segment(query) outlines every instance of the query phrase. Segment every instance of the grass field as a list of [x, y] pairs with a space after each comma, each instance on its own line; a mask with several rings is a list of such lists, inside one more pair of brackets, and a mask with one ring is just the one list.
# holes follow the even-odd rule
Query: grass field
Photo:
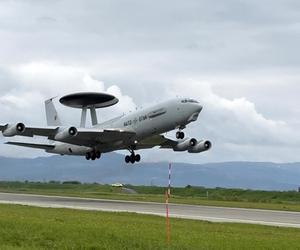
[[165, 234], [165, 219], [160, 217], [123, 213], [113, 213], [80, 211], [64, 209], [51, 209], [9, 205], [0, 205], [0, 249], [129, 249], [189, 249], [240, 249], [300, 249], [300, 230], [296, 229], [271, 227], [255, 225], [233, 224], [225, 224], [177, 219], [171, 219], [171, 246], [166, 245]]
[[[291, 211], [300, 211], [300, 193], [294, 191], [286, 192], [276, 192], [260, 191], [218, 188], [214, 189], [209, 189], [198, 187], [189, 187], [185, 188], [172, 188], [172, 194], [171, 203], [217, 206], [267, 209]], [[164, 202], [164, 196], [165, 188], [159, 187], [129, 186], [127, 187], [134, 190], [138, 193], [136, 194], [124, 194], [121, 188], [113, 188], [109, 185], [89, 184], [78, 184], [44, 183], [37, 183], [5, 182], [0, 182], [0, 192], [32, 193], [33, 194], [52, 195], [73, 196], [80, 197], [97, 198], [142, 201]]]

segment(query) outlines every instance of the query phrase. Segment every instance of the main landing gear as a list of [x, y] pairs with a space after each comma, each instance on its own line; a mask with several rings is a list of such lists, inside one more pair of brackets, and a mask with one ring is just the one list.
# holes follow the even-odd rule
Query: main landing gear
[[140, 162], [141, 160], [141, 156], [139, 154], [135, 154], [134, 150], [129, 149], [129, 150], [131, 153], [131, 155], [127, 155], [125, 158], [125, 161], [127, 164], [130, 163], [134, 164], [136, 162]]
[[95, 161], [96, 159], [100, 159], [101, 157], [101, 152], [97, 151], [93, 151], [91, 152], [87, 152], [86, 155], [86, 160], [90, 160]]
[[180, 131], [179, 130], [176, 134], [176, 138], [179, 139], [184, 139], [185, 137], [185, 136], [184, 132]]

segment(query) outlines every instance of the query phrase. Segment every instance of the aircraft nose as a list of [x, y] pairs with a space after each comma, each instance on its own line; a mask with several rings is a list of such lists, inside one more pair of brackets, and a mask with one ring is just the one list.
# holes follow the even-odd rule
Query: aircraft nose
[[203, 107], [202, 105], [198, 104], [193, 104], [192, 111], [192, 113], [200, 113], [202, 111]]
[[196, 108], [196, 112], [200, 112], [199, 113], [202, 111], [203, 107], [204, 106], [198, 105], [194, 108]]
[[197, 120], [201, 111], [202, 111], [203, 107], [201, 105], [197, 104], [198, 105], [194, 104], [192, 110], [190, 111], [192, 111], [189, 117], [188, 122], [192, 122]]

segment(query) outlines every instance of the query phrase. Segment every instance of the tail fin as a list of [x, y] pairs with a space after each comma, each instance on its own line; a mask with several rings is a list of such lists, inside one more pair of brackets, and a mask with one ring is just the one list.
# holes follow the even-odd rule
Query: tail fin
[[53, 100], [55, 98], [51, 98], [51, 99], [45, 101], [45, 108], [46, 112], [47, 124], [49, 126], [61, 126], [61, 122], [56, 109], [54, 105]]

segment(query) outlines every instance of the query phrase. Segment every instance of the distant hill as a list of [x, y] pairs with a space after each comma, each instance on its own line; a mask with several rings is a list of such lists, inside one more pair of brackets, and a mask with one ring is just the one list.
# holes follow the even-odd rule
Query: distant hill
[[[67, 157], [55, 156], [44, 158], [28, 159], [0, 158], [0, 180], [23, 181], [27, 180], [32, 181], [48, 181], [52, 180], [63, 181], [77, 180], [81, 182], [96, 183], [113, 183], [117, 182], [136, 185], [149, 185], [164, 186], [167, 184], [168, 172], [168, 163], [143, 163], [136, 165], [128, 165], [124, 163], [124, 156], [114, 153], [105, 155], [100, 160], [93, 162], [87, 161], [81, 157]], [[297, 190], [300, 185], [300, 163], [281, 164], [248, 162], [227, 162], [225, 163], [215, 163], [196, 165], [184, 163], [179, 163], [173, 164], [173, 171], [172, 182], [174, 186], [184, 186], [189, 185], [211, 187], [216, 187], [273, 190]]]

